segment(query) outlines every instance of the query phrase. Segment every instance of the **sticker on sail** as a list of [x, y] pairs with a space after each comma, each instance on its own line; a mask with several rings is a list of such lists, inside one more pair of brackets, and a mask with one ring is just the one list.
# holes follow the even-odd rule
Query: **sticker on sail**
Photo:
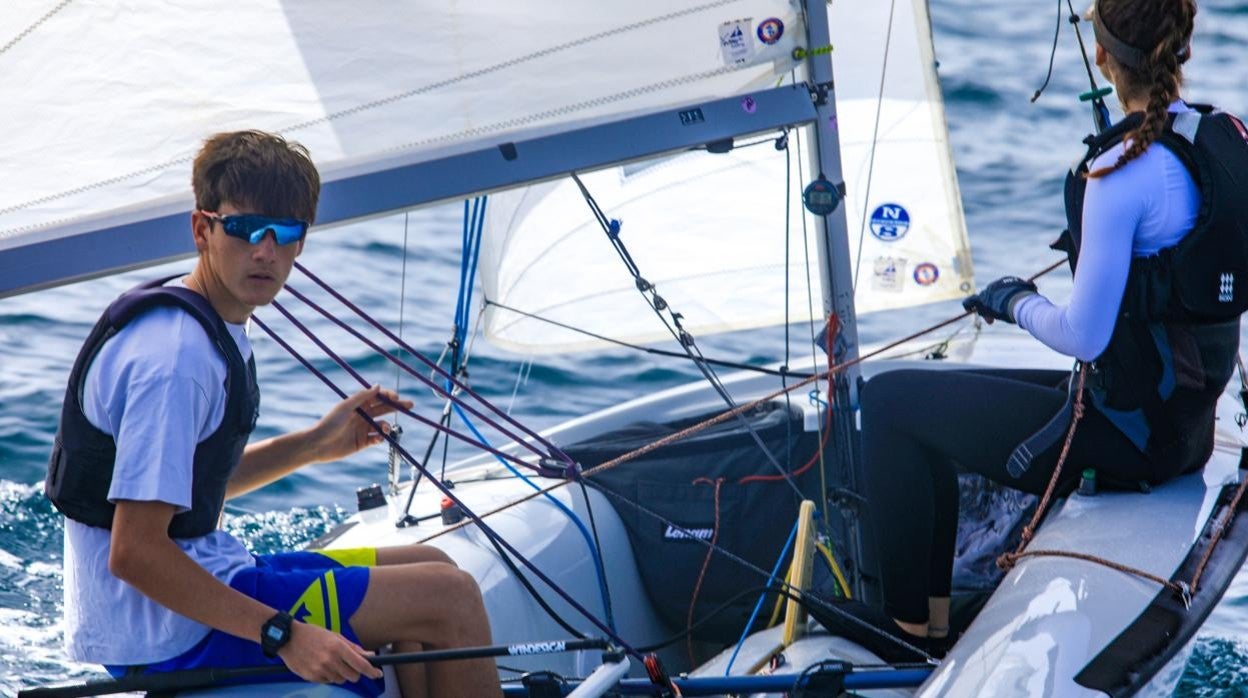
[[753, 114], [757, 109], [757, 102], [752, 96], [746, 96], [741, 100], [741, 104], [743, 111], [749, 114]]
[[719, 39], [724, 62], [729, 65], [740, 65], [746, 63], [754, 56], [754, 36], [750, 29], [752, 22], [751, 18], [723, 22], [719, 27]]
[[772, 17], [764, 20], [758, 26], [756, 33], [759, 39], [763, 44], [772, 45], [778, 42], [784, 34], [784, 25], [781, 19]]
[[873, 268], [872, 290], [880, 291], [899, 292], [903, 291], [907, 262], [906, 258], [879, 257], [874, 261]]
[[910, 226], [910, 216], [906, 209], [901, 205], [889, 203], [880, 205], [875, 209], [870, 218], [870, 226], [872, 234], [878, 239], [884, 242], [891, 242], [899, 240], [905, 236]]
[[921, 286], [929, 286], [935, 283], [939, 278], [939, 270], [937, 266], [931, 263], [924, 262], [917, 265], [914, 270], [913, 275], [914, 281]]

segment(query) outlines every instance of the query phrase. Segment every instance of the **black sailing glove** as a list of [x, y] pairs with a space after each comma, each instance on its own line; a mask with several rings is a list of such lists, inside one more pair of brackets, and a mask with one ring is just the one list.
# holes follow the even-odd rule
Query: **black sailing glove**
[[997, 319], [1012, 323], [1016, 322], [1013, 312], [1018, 302], [1031, 295], [1037, 294], [1037, 287], [1033, 282], [1015, 277], [1003, 277], [992, 282], [977, 294], [966, 297], [962, 303], [964, 309], [978, 314], [990, 323]]

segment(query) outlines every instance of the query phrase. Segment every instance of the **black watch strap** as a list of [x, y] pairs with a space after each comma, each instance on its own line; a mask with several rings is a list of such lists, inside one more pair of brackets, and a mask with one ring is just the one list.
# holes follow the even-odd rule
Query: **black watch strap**
[[293, 619], [287, 612], [279, 612], [267, 621], [261, 628], [260, 639], [261, 648], [266, 657], [273, 658], [277, 656], [277, 652], [290, 641]]

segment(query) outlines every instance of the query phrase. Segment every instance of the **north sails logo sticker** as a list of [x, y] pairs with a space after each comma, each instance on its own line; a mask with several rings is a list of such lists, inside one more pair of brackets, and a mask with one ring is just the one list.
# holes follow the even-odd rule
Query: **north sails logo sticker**
[[559, 653], [565, 651], [566, 645], [564, 641], [552, 641], [548, 642], [526, 643], [517, 645], [513, 645], [508, 648], [508, 653], [513, 656]]
[[714, 528], [681, 528], [668, 524], [665, 528], [663, 536], [667, 540], [679, 541], [700, 540], [708, 541], [713, 538]]
[[878, 206], [870, 216], [870, 226], [872, 234], [878, 239], [885, 242], [892, 242], [900, 239], [905, 236], [910, 226], [910, 215], [902, 205], [888, 203]]
[[1233, 301], [1233, 289], [1234, 275], [1231, 273], [1222, 273], [1220, 276], [1219, 287], [1218, 302], [1224, 303]]

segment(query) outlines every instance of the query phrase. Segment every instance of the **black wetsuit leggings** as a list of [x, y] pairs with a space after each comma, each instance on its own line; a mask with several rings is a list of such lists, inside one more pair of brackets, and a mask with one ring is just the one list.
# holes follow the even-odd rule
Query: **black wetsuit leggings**
[[[949, 597], [958, 518], [957, 465], [1024, 492], [1041, 494], [1048, 485], [1065, 437], [1036, 457], [1021, 478], [1012, 477], [1005, 466], [1012, 451], [1053, 417], [1066, 401], [1066, 372], [1034, 370], [902, 370], [886, 372], [867, 381], [860, 395], [868, 509], [880, 563], [886, 609], [893, 618], [910, 623], [928, 622], [928, 597]], [[1153, 479], [1143, 456], [1103, 415], [1089, 407], [1078, 424], [1060, 487], [1069, 492], [1085, 467], [1096, 467], [1099, 477], [1128, 482]]]

